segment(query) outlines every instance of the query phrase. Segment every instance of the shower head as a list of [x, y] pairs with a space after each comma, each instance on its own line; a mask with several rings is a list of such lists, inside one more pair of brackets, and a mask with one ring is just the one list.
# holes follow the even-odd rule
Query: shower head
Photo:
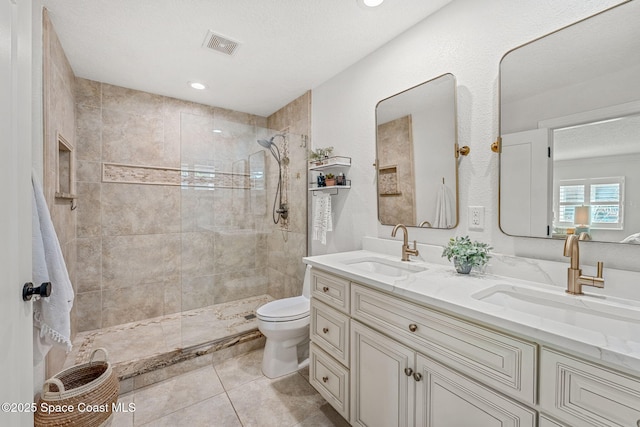
[[273, 143], [274, 136], [270, 140], [262, 139], [257, 140], [258, 144], [265, 148], [270, 148], [270, 147]]
[[259, 145], [267, 149], [269, 149], [273, 156], [276, 160], [279, 166], [281, 162], [280, 154], [279, 150], [276, 144], [273, 142], [276, 137], [280, 136], [284, 138], [286, 136], [283, 134], [277, 134], [268, 139], [258, 139], [257, 142]]

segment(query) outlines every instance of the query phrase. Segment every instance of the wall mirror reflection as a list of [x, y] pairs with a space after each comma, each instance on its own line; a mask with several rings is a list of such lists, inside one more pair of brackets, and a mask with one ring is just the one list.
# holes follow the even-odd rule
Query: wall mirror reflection
[[380, 101], [376, 107], [376, 132], [378, 218], [381, 223], [387, 225], [404, 224], [408, 226], [438, 228], [454, 228], [458, 222], [457, 179], [457, 163], [454, 156], [457, 137], [455, 77], [451, 74], [446, 74]]
[[500, 62], [500, 227], [507, 235], [564, 239], [567, 234], [581, 234], [585, 240], [640, 244], [640, 53], [640, 1], [629, 1], [508, 52]]

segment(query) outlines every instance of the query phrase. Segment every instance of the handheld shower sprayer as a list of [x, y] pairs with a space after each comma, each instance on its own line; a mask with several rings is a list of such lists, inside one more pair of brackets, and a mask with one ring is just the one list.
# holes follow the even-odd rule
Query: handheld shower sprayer
[[[278, 178], [278, 182], [274, 199], [273, 210], [272, 215], [274, 224], [278, 224], [281, 219], [286, 220], [288, 217], [288, 208], [286, 204], [282, 202], [282, 161], [279, 150], [276, 144], [273, 142], [275, 138], [279, 136], [285, 138], [285, 134], [277, 134], [268, 139], [258, 139], [257, 143], [261, 146], [269, 150], [277, 162], [279, 171]], [[276, 209], [276, 202], [279, 202], [279, 208]]]

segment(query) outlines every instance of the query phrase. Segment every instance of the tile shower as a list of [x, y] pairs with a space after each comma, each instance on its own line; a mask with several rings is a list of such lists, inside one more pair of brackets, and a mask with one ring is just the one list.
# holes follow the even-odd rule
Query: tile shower
[[[116, 340], [119, 332], [145, 327], [144, 335], [163, 334], [156, 342], [143, 346], [153, 353], [198, 345], [227, 333], [232, 335], [255, 327], [243, 316], [270, 299], [295, 295], [300, 292], [303, 270], [300, 258], [306, 254], [306, 156], [310, 94], [306, 94], [268, 118], [207, 106], [78, 78], [75, 83], [77, 176], [77, 268], [76, 321], [78, 337], [75, 359], [83, 344], [101, 339]], [[285, 168], [285, 196], [292, 212], [289, 222], [277, 226], [272, 223], [271, 212], [278, 166], [255, 141], [285, 130], [287, 139], [276, 141], [289, 160]], [[131, 342], [140, 341], [135, 332], [123, 339]], [[112, 343], [114, 349], [127, 347], [123, 344]]]

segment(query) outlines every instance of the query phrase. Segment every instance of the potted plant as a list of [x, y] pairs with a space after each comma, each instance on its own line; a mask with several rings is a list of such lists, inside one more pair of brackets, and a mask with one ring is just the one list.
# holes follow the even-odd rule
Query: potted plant
[[315, 150], [311, 150], [309, 153], [309, 160], [314, 162], [317, 165], [321, 165], [324, 159], [328, 158], [332, 153], [333, 151], [333, 147], [329, 147], [325, 148], [318, 148]]
[[327, 173], [326, 176], [326, 186], [335, 186], [336, 184], [336, 180], [334, 174], [330, 173]]
[[475, 241], [472, 242], [468, 236], [451, 238], [448, 244], [444, 249], [441, 257], [446, 257], [450, 261], [453, 259], [457, 272], [461, 274], [468, 274], [473, 267], [481, 267], [487, 264], [488, 260], [490, 259], [489, 252], [492, 248], [488, 244]]

